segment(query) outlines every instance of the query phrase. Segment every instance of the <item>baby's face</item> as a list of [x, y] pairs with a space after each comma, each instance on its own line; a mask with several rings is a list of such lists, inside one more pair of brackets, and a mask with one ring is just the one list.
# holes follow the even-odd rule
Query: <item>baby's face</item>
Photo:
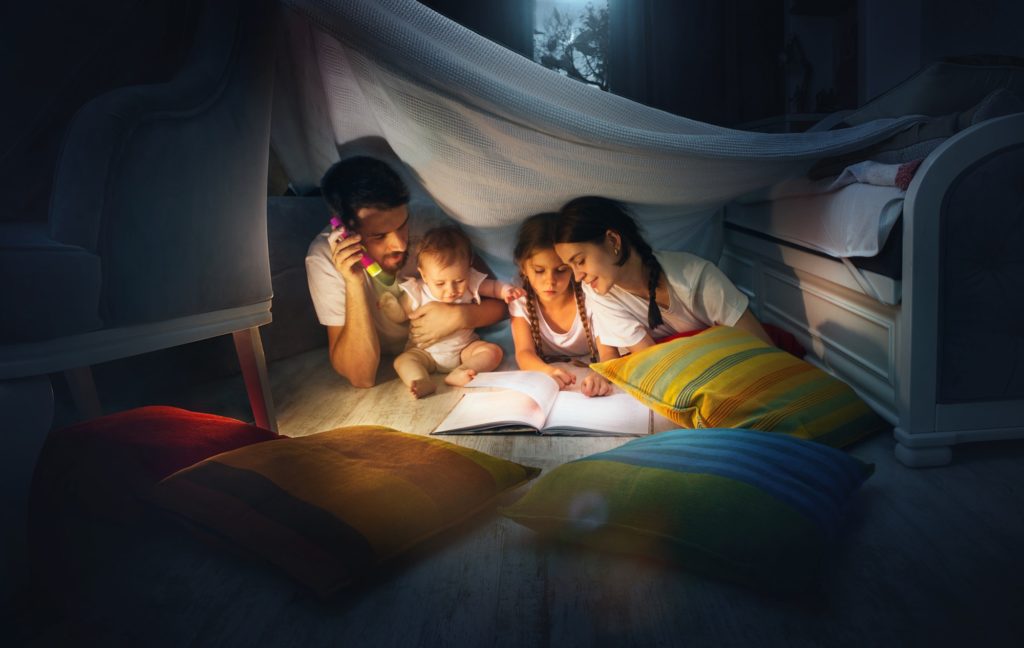
[[454, 264], [443, 266], [434, 258], [430, 256], [420, 257], [419, 266], [420, 276], [433, 296], [440, 301], [447, 303], [454, 303], [468, 290], [468, 281], [470, 274], [470, 265], [468, 260], [458, 262]]

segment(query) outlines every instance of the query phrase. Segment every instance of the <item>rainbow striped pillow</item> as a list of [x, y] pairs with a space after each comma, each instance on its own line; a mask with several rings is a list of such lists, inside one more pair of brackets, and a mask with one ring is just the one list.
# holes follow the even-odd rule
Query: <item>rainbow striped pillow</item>
[[675, 430], [633, 440], [616, 449], [564, 464], [542, 476], [518, 502], [501, 511], [504, 516], [545, 535], [613, 552], [646, 555], [673, 562], [698, 573], [777, 591], [799, 591], [813, 583], [830, 540], [840, 532], [842, 512], [853, 494], [872, 472], [874, 467], [827, 446], [783, 435], [736, 429]]
[[537, 476], [538, 470], [430, 437], [408, 434], [378, 426], [354, 426], [302, 437], [255, 444], [215, 456], [169, 476], [156, 486], [155, 502], [220, 538], [226, 539], [280, 567], [323, 596], [352, 581], [359, 574], [484, 509], [500, 495]]
[[769, 345], [740, 329], [719, 325], [691, 337], [676, 339], [621, 358], [594, 364], [590, 367], [660, 414], [685, 428], [742, 428], [786, 433], [840, 448], [889, 427], [848, 385], [793, 355]]

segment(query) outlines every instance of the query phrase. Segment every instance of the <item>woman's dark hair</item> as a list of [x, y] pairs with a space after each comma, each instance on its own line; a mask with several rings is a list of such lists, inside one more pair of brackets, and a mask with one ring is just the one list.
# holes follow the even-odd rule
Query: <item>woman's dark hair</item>
[[648, 273], [648, 328], [652, 330], [664, 322], [656, 302], [656, 289], [662, 269], [649, 244], [644, 240], [634, 219], [621, 203], [607, 198], [596, 196], [586, 196], [571, 200], [562, 207], [554, 231], [554, 243], [584, 243], [603, 244], [606, 234], [610, 230], [617, 232], [623, 240], [623, 247], [615, 264], [622, 267], [628, 259], [634, 249]]
[[[553, 230], [558, 218], [558, 213], [549, 212], [534, 215], [525, 220], [519, 228], [516, 244], [513, 251], [514, 260], [519, 267], [524, 290], [526, 294], [526, 309], [532, 337], [537, 353], [544, 362], [554, 361], [555, 357], [544, 353], [539, 328], [539, 322], [536, 312], [536, 295], [522, 267], [527, 260], [535, 254], [544, 250], [554, 250]], [[573, 291], [577, 307], [587, 339], [592, 362], [597, 362], [599, 358], [585, 307], [585, 297], [581, 288], [570, 274], [570, 285]]]
[[321, 179], [321, 189], [324, 199], [331, 211], [339, 216], [347, 229], [357, 230], [359, 225], [357, 213], [362, 208], [391, 209], [409, 203], [409, 191], [405, 184], [395, 171], [386, 163], [376, 158], [365, 156], [357, 156], [342, 160], [331, 166]]

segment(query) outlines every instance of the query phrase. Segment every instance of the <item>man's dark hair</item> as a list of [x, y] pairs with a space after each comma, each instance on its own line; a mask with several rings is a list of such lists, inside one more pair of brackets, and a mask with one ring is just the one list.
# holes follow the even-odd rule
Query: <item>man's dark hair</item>
[[359, 225], [356, 213], [362, 208], [385, 209], [393, 209], [409, 202], [409, 192], [404, 182], [390, 166], [381, 160], [366, 156], [358, 156], [345, 159], [336, 163], [329, 168], [321, 180], [321, 188], [324, 199], [331, 211], [339, 216], [346, 228], [357, 232]]

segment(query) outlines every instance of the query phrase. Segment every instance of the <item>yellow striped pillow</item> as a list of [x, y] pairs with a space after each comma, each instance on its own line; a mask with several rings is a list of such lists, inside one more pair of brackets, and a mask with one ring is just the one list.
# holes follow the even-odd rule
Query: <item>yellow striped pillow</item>
[[676, 339], [624, 357], [591, 365], [593, 369], [657, 412], [685, 428], [739, 428], [780, 432], [841, 448], [889, 426], [865, 404], [848, 385], [793, 355], [766, 344], [740, 329], [719, 325], [691, 337]]

